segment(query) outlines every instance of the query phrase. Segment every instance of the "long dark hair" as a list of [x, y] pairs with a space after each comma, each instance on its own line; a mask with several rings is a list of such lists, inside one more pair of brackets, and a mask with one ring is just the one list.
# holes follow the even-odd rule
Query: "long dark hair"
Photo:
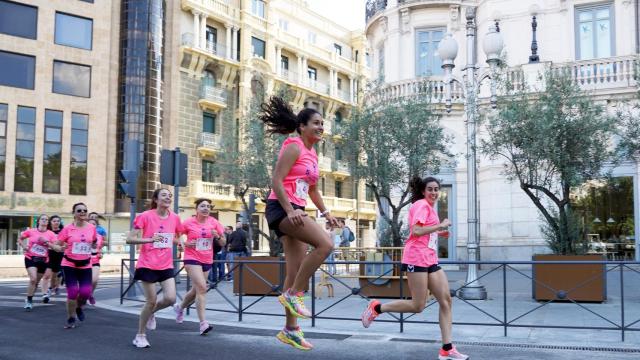
[[157, 202], [159, 195], [160, 192], [164, 190], [165, 190], [171, 193], [170, 190], [169, 190], [165, 188], [157, 188], [153, 193], [151, 198], [150, 209], [155, 209], [159, 206], [157, 206]]
[[271, 134], [277, 133], [286, 135], [295, 132], [301, 133], [299, 129], [300, 125], [306, 125], [311, 117], [316, 114], [322, 115], [317, 110], [309, 108], [306, 108], [300, 111], [296, 117], [292, 109], [287, 102], [280, 97], [276, 96], [271, 96], [267, 102], [261, 104], [261, 111], [258, 118], [265, 123], [269, 127], [268, 132]]
[[427, 177], [423, 179], [419, 176], [415, 176], [410, 180], [409, 184], [411, 195], [411, 202], [413, 203], [424, 198], [424, 194], [423, 193], [425, 189], [427, 184], [431, 182], [436, 182], [440, 187], [440, 181], [433, 177]]
[[47, 228], [49, 230], [54, 231], [52, 227], [52, 221], [57, 218], [58, 219], [60, 220], [60, 224], [58, 230], [57, 230], [58, 232], [62, 230], [63, 229], [63, 225], [61, 217], [58, 215], [51, 215], [53, 216], [49, 217]]

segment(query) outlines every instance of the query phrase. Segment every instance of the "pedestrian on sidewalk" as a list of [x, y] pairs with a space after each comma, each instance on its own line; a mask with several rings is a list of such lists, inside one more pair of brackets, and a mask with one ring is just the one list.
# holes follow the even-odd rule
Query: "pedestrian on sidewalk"
[[[304, 335], [297, 323], [297, 318], [308, 318], [312, 315], [303, 303], [304, 289], [308, 286], [309, 280], [333, 250], [333, 241], [321, 226], [307, 216], [305, 209], [307, 198], [311, 199], [321, 213], [332, 226], [337, 226], [337, 222], [325, 206], [317, 186], [319, 176], [318, 159], [314, 145], [322, 140], [323, 132], [323, 119], [318, 111], [308, 108], [301, 110], [296, 117], [290, 107], [281, 97], [272, 96], [268, 102], [262, 104], [260, 118], [269, 128], [268, 132], [287, 135], [296, 132], [298, 136], [286, 138], [282, 146], [273, 172], [272, 191], [268, 198], [266, 206], [266, 216], [269, 226], [280, 238], [283, 244], [286, 264], [286, 274], [284, 284], [284, 292], [278, 298], [285, 308], [286, 322], [284, 329], [276, 335], [281, 342], [302, 350], [311, 350], [314, 346], [304, 339]], [[314, 249], [307, 253], [307, 249], [310, 244]]]
[[89, 298], [89, 302], [91, 305], [95, 305], [95, 301], [94, 292], [97, 286], [99, 281], [100, 271], [100, 260], [102, 257], [102, 249], [105, 245], [105, 240], [106, 232], [103, 227], [101, 232], [100, 227], [98, 220], [90, 216], [89, 222], [96, 227], [96, 231], [98, 239], [96, 243], [94, 248], [92, 248], [91, 264], [92, 266], [92, 292]]
[[[126, 242], [131, 245], [141, 244], [135, 272], [134, 279], [141, 281], [146, 301], [144, 306], [141, 310], [137, 334], [133, 341], [133, 345], [139, 348], [151, 347], [146, 337], [146, 330], [155, 330], [157, 325], [154, 313], [160, 310], [173, 305], [176, 299], [176, 290], [172, 248], [174, 244], [179, 244], [183, 229], [179, 216], [170, 210], [172, 203], [172, 194], [168, 189], [158, 188], [152, 195], [150, 209], [137, 216], [134, 221], [133, 228], [128, 235]], [[160, 283], [163, 295], [160, 301], [157, 297], [155, 284]]]
[[371, 301], [362, 315], [362, 323], [365, 328], [369, 327], [376, 317], [385, 312], [412, 313], [421, 313], [425, 308], [429, 290], [439, 303], [439, 322], [443, 345], [439, 352], [439, 360], [465, 360], [469, 357], [458, 352], [452, 343], [452, 303], [447, 276], [438, 264], [438, 233], [447, 230], [451, 223], [447, 218], [441, 222], [434, 207], [438, 199], [440, 188], [440, 182], [431, 176], [426, 178], [414, 177], [410, 183], [412, 196], [411, 200], [412, 204], [409, 211], [409, 219], [410, 235], [406, 242], [402, 258], [401, 271], [406, 272], [407, 279], [411, 294], [411, 300], [398, 300], [383, 304], [376, 300]]
[[[47, 268], [42, 279], [42, 289], [47, 292], [43, 296], [43, 301], [45, 296], [48, 297], [55, 295], [59, 295], [59, 286], [62, 282], [61, 265], [63, 254], [51, 248], [48, 251], [48, 259]], [[51, 231], [57, 236], [61, 232], [64, 226], [59, 215], [54, 215], [50, 217], [47, 227]]]
[[[38, 285], [46, 270], [48, 262], [48, 254], [49, 246], [56, 241], [56, 235], [47, 229], [48, 220], [48, 216], [43, 214], [39, 216], [36, 227], [28, 229], [21, 233], [18, 245], [23, 248], [25, 265], [29, 278], [29, 283], [24, 308], [27, 311], [31, 311], [33, 306], [33, 297]], [[49, 303], [49, 295], [46, 291], [43, 296], [42, 303]]]
[[92, 224], [88, 223], [87, 206], [83, 203], [75, 203], [72, 208], [74, 219], [73, 223], [65, 227], [59, 234], [57, 243], [53, 246], [56, 251], [64, 250], [63, 260], [61, 264], [67, 291], [67, 311], [68, 317], [65, 326], [66, 329], [71, 329], [76, 327], [76, 320], [85, 321], [85, 315], [83, 311], [83, 307], [86, 303], [92, 292], [92, 270], [91, 259], [92, 249], [98, 240], [96, 229]]
[[200, 320], [199, 335], [205, 335], [213, 328], [206, 320], [206, 309], [207, 277], [212, 267], [214, 255], [213, 246], [216, 242], [220, 247], [225, 245], [223, 224], [209, 214], [212, 208], [211, 200], [198, 198], [195, 202], [196, 208], [196, 216], [186, 220], [183, 224], [184, 233], [187, 237], [184, 246], [184, 266], [191, 281], [192, 287], [185, 295], [181, 304], [174, 305], [177, 323], [182, 323], [184, 318], [184, 310], [196, 302], [198, 319]]
[[[228, 244], [226, 258], [227, 261], [232, 261], [239, 257], [248, 256], [247, 250], [248, 242], [248, 236], [247, 231], [244, 230], [242, 222], [237, 222], [235, 231], [231, 233], [228, 239]], [[227, 280], [229, 281], [233, 280], [233, 276], [234, 270], [238, 264], [228, 263], [228, 269]]]

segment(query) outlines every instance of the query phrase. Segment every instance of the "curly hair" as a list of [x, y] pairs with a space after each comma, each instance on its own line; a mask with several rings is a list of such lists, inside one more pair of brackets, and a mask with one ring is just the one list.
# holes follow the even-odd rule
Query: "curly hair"
[[295, 132], [301, 133], [299, 129], [300, 125], [306, 125], [311, 117], [316, 114], [320, 114], [316, 109], [306, 108], [300, 111], [296, 117], [292, 109], [287, 102], [280, 97], [276, 96], [271, 96], [267, 102], [261, 104], [261, 111], [258, 117], [262, 121], [269, 127], [268, 133], [273, 134], [277, 133], [286, 135]]
[[423, 179], [419, 176], [415, 176], [409, 181], [409, 186], [411, 194], [411, 202], [413, 203], [424, 198], [425, 197], [423, 193], [425, 189], [427, 184], [431, 182], [436, 182], [440, 187], [440, 181], [433, 177], [428, 177]]

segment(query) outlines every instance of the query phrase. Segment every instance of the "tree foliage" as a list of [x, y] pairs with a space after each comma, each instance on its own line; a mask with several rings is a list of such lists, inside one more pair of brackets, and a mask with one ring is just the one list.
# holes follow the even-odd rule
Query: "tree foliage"
[[616, 158], [616, 150], [610, 143], [616, 131], [615, 120], [604, 112], [604, 108], [583, 91], [563, 72], [549, 72], [544, 75], [545, 90], [541, 92], [532, 92], [525, 89], [507, 92], [502, 98], [497, 113], [489, 116], [486, 126], [488, 138], [482, 141], [482, 151], [492, 158], [502, 158], [505, 162], [504, 173], [510, 180], [519, 182], [520, 187], [536, 206], [545, 222], [542, 229], [552, 251], [559, 254], [574, 254], [582, 252], [585, 247], [579, 245], [583, 239], [577, 228], [576, 219], [571, 208], [570, 197], [571, 188], [579, 185], [590, 179], [602, 177], [603, 166]]
[[440, 123], [440, 115], [431, 102], [431, 95], [428, 85], [423, 85], [420, 95], [392, 99], [367, 105], [360, 109], [354, 109], [349, 125], [345, 129], [345, 152], [351, 163], [356, 177], [364, 180], [366, 185], [373, 191], [382, 218], [386, 224], [379, 225], [388, 226], [387, 237], [379, 240], [381, 245], [402, 246], [403, 242], [401, 231], [403, 224], [400, 215], [403, 208], [410, 204], [410, 196], [409, 181], [411, 177], [438, 173], [441, 164], [450, 154], [446, 148], [451, 139], [445, 135]]

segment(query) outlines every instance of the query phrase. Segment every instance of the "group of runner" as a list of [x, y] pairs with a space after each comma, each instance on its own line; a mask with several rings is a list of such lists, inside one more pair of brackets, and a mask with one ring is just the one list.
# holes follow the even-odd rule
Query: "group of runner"
[[25, 311], [31, 311], [33, 307], [33, 298], [39, 283], [41, 283], [43, 295], [42, 302], [46, 304], [50, 301], [51, 296], [59, 294], [59, 288], [63, 279], [67, 290], [67, 320], [64, 328], [72, 328], [76, 326], [76, 320], [84, 321], [83, 306], [88, 302], [95, 305], [93, 293], [99, 279], [100, 260], [102, 256], [102, 248], [105, 244], [106, 230], [99, 225], [99, 215], [95, 213], [88, 214], [87, 206], [83, 203], [77, 203], [72, 206], [73, 223], [63, 226], [61, 217], [57, 215], [49, 216], [45, 214], [39, 216], [35, 227], [26, 230], [20, 234], [19, 246], [23, 248], [25, 260], [25, 265], [29, 278], [29, 283], [24, 307]]
[[[333, 240], [304, 210], [309, 198], [331, 226], [338, 226], [337, 221], [324, 204], [317, 185], [319, 177], [318, 158], [314, 145], [322, 140], [324, 128], [322, 115], [314, 109], [303, 109], [296, 116], [285, 100], [274, 96], [262, 105], [260, 117], [270, 132], [288, 135], [298, 133], [284, 140], [273, 172], [272, 191], [267, 200], [265, 213], [269, 228], [279, 236], [284, 246], [286, 269], [283, 293], [277, 298], [284, 308], [286, 317], [284, 327], [277, 335], [277, 340], [301, 350], [310, 350], [314, 347], [305, 337], [298, 323], [299, 318], [305, 319], [312, 316], [304, 303], [304, 290], [310, 279], [333, 250]], [[184, 316], [184, 310], [195, 302], [200, 323], [199, 333], [205, 336], [212, 328], [205, 318], [207, 278], [213, 262], [213, 243], [225, 246], [224, 227], [211, 215], [212, 201], [198, 198], [194, 216], [182, 222], [177, 214], [171, 212], [172, 194], [168, 189], [160, 188], [153, 192], [150, 209], [136, 216], [133, 228], [127, 235], [127, 243], [139, 247], [134, 279], [141, 282], [146, 301], [141, 311], [137, 331], [132, 345], [141, 348], [151, 347], [145, 333], [157, 328], [155, 312], [173, 306], [177, 322], [182, 323]], [[438, 199], [440, 184], [437, 179], [416, 177], [411, 181], [412, 203], [409, 213], [410, 236], [407, 240], [403, 254], [401, 271], [406, 271], [412, 300], [398, 300], [383, 304], [373, 299], [362, 314], [362, 324], [367, 329], [377, 317], [386, 312], [418, 313], [424, 311], [429, 290], [439, 302], [439, 320], [443, 344], [438, 355], [440, 360], [465, 360], [469, 357], [458, 352], [452, 343], [452, 302], [446, 275], [438, 264], [437, 248], [439, 232], [445, 231], [451, 224], [447, 218], [441, 222], [434, 207]], [[62, 266], [68, 294], [68, 319], [65, 327], [74, 328], [76, 316], [81, 322], [84, 318], [82, 307], [91, 294], [91, 249], [97, 249], [100, 243], [95, 227], [87, 222], [87, 208], [83, 203], [73, 205], [74, 223], [63, 228], [57, 236], [49, 227], [50, 220], [44, 215], [40, 217], [37, 228], [25, 232], [24, 238], [29, 239], [26, 263], [30, 276], [29, 303], [44, 268], [34, 257], [48, 259], [47, 246], [56, 252], [64, 252]], [[173, 245], [185, 246], [184, 265], [193, 285], [180, 304], [175, 304], [176, 298]], [[162, 297], [157, 296], [156, 283], [162, 288]], [[183, 245], [181, 239], [187, 237]]]

